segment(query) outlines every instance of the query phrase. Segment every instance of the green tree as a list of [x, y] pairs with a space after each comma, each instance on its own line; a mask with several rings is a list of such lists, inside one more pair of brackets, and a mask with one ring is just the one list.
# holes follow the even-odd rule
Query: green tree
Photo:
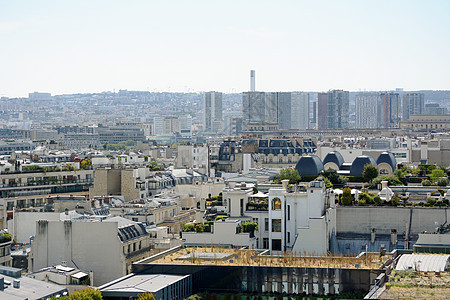
[[369, 188], [377, 188], [381, 181], [388, 181], [388, 185], [391, 186], [396, 186], [403, 185], [403, 183], [399, 180], [397, 176], [393, 175], [383, 175], [381, 176], [376, 177], [378, 178], [373, 179], [369, 186]]
[[329, 169], [322, 171], [322, 176], [330, 181], [333, 185], [335, 184], [344, 185], [348, 182], [348, 178], [344, 176], [338, 174], [336, 170], [329, 168]]
[[242, 231], [245, 232], [254, 232], [254, 231], [258, 230], [258, 224], [255, 222], [248, 222], [243, 224], [242, 225]]
[[198, 233], [204, 232], [204, 227], [203, 223], [196, 223], [195, 226], [195, 231]]
[[445, 177], [445, 173], [444, 170], [440, 169], [434, 169], [433, 171], [432, 169], [431, 176], [429, 176], [435, 180], [437, 180], [439, 178]]
[[54, 300], [101, 300], [103, 299], [100, 290], [99, 290], [92, 288], [87, 288], [85, 289], [79, 290], [72, 293], [68, 296], [65, 296], [57, 298], [54, 296], [49, 299]]
[[372, 164], [367, 164], [364, 166], [363, 175], [363, 179], [368, 182], [370, 182], [378, 176], [378, 171], [376, 167]]
[[397, 206], [399, 203], [401, 199], [396, 195], [394, 195], [391, 199], [391, 205], [393, 206]]
[[380, 197], [380, 195], [379, 197], [378, 195], [373, 198], [373, 199], [376, 206], [377, 206], [381, 205], [382, 201]]
[[282, 180], [287, 179], [289, 180], [289, 184], [297, 184], [301, 181], [301, 177], [298, 172], [297, 170], [291, 169], [282, 169], [276, 177], [274, 181], [274, 183], [280, 184]]
[[351, 205], [352, 202], [351, 189], [347, 187], [345, 188], [344, 188], [342, 196], [342, 205]]
[[336, 170], [329, 168], [329, 169], [322, 171], [322, 175], [327, 178], [334, 184], [338, 183], [339, 179], [339, 175]]
[[422, 181], [422, 186], [431, 186], [431, 181], [427, 179], [423, 180]]
[[187, 224], [186, 223], [183, 227], [183, 231], [186, 232], [195, 232], [195, 226], [191, 223]]
[[437, 181], [437, 185], [440, 186], [447, 186], [449, 184], [449, 180], [446, 178], [439, 178]]

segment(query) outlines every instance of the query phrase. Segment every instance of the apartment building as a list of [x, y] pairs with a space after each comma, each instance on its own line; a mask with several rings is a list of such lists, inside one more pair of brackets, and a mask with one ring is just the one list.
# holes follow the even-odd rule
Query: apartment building
[[29, 268], [32, 273], [40, 269], [66, 262], [67, 266], [92, 271], [94, 275], [93, 285], [97, 286], [121, 277], [130, 273], [132, 263], [150, 255], [152, 248], [149, 236], [143, 224], [119, 217], [113, 217], [101, 221], [89, 219], [54, 221], [41, 220], [36, 223], [36, 235], [32, 243], [29, 259]]

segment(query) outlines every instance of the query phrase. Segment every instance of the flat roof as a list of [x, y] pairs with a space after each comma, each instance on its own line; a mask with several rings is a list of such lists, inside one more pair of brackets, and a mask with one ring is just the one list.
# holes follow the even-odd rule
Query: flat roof
[[[284, 256], [275, 255], [273, 256], [267, 255], [269, 250], [263, 249], [257, 249], [253, 250], [221, 247], [185, 247], [175, 251], [167, 251], [167, 255], [161, 255], [156, 259], [148, 263], [151, 264], [159, 264], [176, 265], [180, 264], [187, 265], [211, 265], [244, 266], [272, 266], [295, 267], [312, 267], [335, 268], [347, 268], [352, 269], [356, 268], [367, 269], [378, 269], [385, 261], [381, 261], [378, 253], [369, 253], [367, 259], [365, 255], [359, 257], [339, 255], [334, 256], [330, 255], [326, 256], [312, 256], [302, 253], [288, 253]], [[138, 263], [145, 264], [145, 260]]]
[[[0, 299], [18, 300], [29, 299], [38, 299], [45, 298], [49, 296], [58, 294], [63, 295], [63, 293], [67, 291], [66, 287], [58, 285], [43, 281], [37, 280], [32, 278], [24, 277], [16, 278], [3, 275], [0, 275], [0, 277], [4, 277], [4, 280], [11, 282], [10, 286], [5, 284], [5, 289], [2, 291], [0, 291]], [[14, 288], [13, 285], [14, 280], [20, 280], [20, 288]]]
[[101, 292], [108, 292], [115, 293], [113, 292], [142, 293], [154, 293], [172, 284], [185, 278], [191, 275], [183, 275], [185, 276], [178, 275], [156, 274], [131, 274], [126, 276], [125, 276], [99, 287]]

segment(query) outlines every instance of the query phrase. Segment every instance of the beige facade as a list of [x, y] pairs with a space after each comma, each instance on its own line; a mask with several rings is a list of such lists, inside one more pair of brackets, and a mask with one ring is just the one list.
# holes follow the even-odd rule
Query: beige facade
[[450, 115], [412, 115], [408, 121], [401, 121], [399, 124], [400, 129], [408, 129], [418, 131], [426, 131], [430, 130], [441, 131], [446, 131], [450, 129]]
[[[117, 168], [119, 169], [109, 168], [99, 168], [95, 170], [94, 186], [90, 188], [89, 195], [91, 199], [96, 196], [115, 195], [122, 195], [127, 202], [140, 199], [147, 196], [146, 192], [148, 188], [148, 183], [144, 181], [140, 181], [139, 173], [138, 169], [125, 169]], [[146, 170], [146, 168], [141, 168]]]

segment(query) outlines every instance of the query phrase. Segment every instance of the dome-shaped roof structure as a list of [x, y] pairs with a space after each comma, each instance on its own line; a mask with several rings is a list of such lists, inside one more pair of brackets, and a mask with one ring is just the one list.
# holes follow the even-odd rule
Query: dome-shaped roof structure
[[366, 155], [362, 155], [355, 158], [350, 169], [350, 176], [362, 176], [364, 170], [364, 166], [367, 164], [371, 164], [375, 166], [376, 168], [377, 164], [373, 157], [371, 156]]
[[333, 152], [329, 152], [325, 157], [323, 161], [323, 165], [325, 165], [330, 162], [335, 164], [340, 168], [345, 161], [341, 153], [336, 151], [331, 151]]
[[376, 163], [378, 164], [385, 163], [389, 164], [392, 168], [393, 172], [394, 171], [396, 170], [397, 162], [395, 156], [390, 152], [382, 152], [377, 159]]
[[306, 156], [302, 156], [297, 163], [295, 168], [301, 176], [316, 176], [320, 174], [320, 173], [323, 169], [323, 164], [319, 157], [315, 155], [310, 155]]

